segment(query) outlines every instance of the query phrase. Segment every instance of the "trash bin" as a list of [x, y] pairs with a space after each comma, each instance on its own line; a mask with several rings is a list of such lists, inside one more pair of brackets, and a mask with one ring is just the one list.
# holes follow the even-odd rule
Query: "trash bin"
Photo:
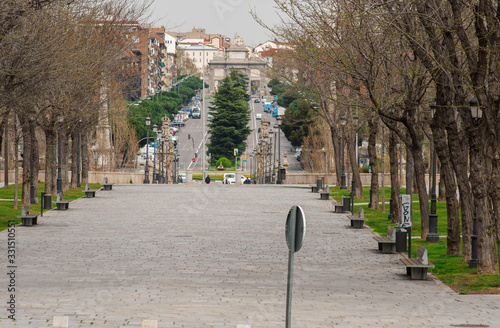
[[43, 208], [46, 209], [51, 209], [52, 197], [50, 194], [44, 194], [43, 198], [44, 204]]
[[406, 229], [401, 227], [396, 227], [396, 252], [407, 252], [407, 234], [408, 234]]
[[320, 178], [318, 178], [317, 181], [317, 185], [318, 191], [322, 189], [323, 187], [323, 180]]
[[343, 211], [346, 212], [350, 211], [351, 199], [350, 197], [345, 197], [342, 199], [343, 203]]

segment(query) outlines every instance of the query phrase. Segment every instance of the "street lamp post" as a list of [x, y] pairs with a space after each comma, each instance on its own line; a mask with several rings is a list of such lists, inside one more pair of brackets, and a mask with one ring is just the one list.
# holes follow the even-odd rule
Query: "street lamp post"
[[277, 184], [281, 184], [282, 182], [282, 178], [280, 170], [281, 170], [281, 157], [280, 142], [281, 140], [280, 135], [280, 131], [281, 129], [279, 124], [274, 126], [276, 128], [278, 132], [278, 171]]
[[153, 126], [153, 131], [156, 135], [155, 136], [155, 143], [153, 161], [153, 183], [157, 183], [158, 181], [156, 170], [156, 159], [157, 147], [158, 143], [157, 142], [157, 137], [158, 127], [155, 123]]
[[[436, 207], [436, 160], [437, 162], [436, 154], [436, 150], [434, 144], [432, 146], [432, 175], [431, 198], [431, 205], [429, 217], [429, 232], [426, 237], [427, 242], [439, 242], [439, 236], [437, 232], [437, 224], [438, 216], [436, 212], [437, 208]], [[431, 114], [433, 118], [436, 111], [436, 103], [435, 101], [430, 105], [431, 109]]]
[[477, 240], [477, 234], [476, 215], [476, 211], [474, 208], [473, 219], [473, 233], [471, 237], [471, 258], [469, 261], [469, 268], [477, 268], [478, 262]]
[[256, 148], [253, 148], [253, 181], [254, 184], [257, 184], [257, 171], [258, 173], [257, 164], [257, 157]]
[[346, 124], [346, 120], [345, 116], [341, 116], [340, 119], [340, 123], [342, 127], [341, 142], [341, 154], [342, 166], [341, 164], [342, 169], [341, 176], [341, 184], [340, 189], [347, 189], [346, 183], [345, 168], [344, 148], [344, 129]]
[[151, 119], [148, 115], [148, 117], [146, 117], [146, 123], [147, 135], [146, 152], [145, 171], [145, 178], [143, 183], [145, 184], [149, 184], [149, 175], [148, 160], [149, 152], [148, 154], [149, 144], [149, 127], [151, 123]]
[[36, 204], [35, 192], [34, 181], [34, 157], [35, 153], [34, 148], [34, 143], [35, 133], [33, 128], [31, 128], [30, 137], [30, 203], [32, 204]]
[[76, 168], [77, 179], [76, 181], [77, 187], [81, 187], [80, 178], [80, 172], [81, 152], [81, 147], [80, 143], [81, 135], [80, 133], [81, 125], [82, 120], [80, 119], [79, 121], [80, 125], [79, 123], [77, 142], [77, 150], [76, 159], [77, 163]]
[[[471, 258], [469, 262], [469, 268], [477, 268], [478, 264], [478, 260], [477, 237], [478, 239], [477, 232], [477, 223], [476, 210], [474, 207], [473, 218], [473, 233], [471, 237]], [[474, 96], [469, 102], [471, 113], [475, 126], [477, 126], [479, 121], [482, 117], [482, 112], [479, 107], [477, 99]]]

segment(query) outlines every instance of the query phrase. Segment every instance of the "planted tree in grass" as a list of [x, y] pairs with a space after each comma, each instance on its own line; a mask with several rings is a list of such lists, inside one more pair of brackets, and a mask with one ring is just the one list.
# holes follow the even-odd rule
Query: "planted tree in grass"
[[[223, 157], [230, 159], [234, 159], [234, 148], [238, 149], [240, 154], [244, 152], [246, 148], [246, 140], [251, 131], [248, 125], [250, 118], [250, 109], [247, 100], [246, 86], [244, 80], [240, 80], [237, 73], [226, 77], [216, 93], [213, 102], [214, 106], [210, 107], [210, 113], [213, 117], [211, 124], [209, 124], [210, 130], [210, 141], [207, 145], [208, 149], [208, 154], [210, 154], [212, 159], [217, 159]], [[238, 78], [236, 84], [232, 77]]]

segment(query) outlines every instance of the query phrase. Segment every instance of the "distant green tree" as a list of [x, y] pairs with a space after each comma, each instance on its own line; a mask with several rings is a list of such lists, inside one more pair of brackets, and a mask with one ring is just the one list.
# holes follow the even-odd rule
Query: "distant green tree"
[[248, 76], [245, 75], [237, 72], [236, 70], [232, 69], [230, 75], [230, 77], [233, 81], [235, 87], [237, 88], [241, 88], [245, 93], [245, 97], [246, 101], [250, 101], [250, 96], [247, 92], [248, 88]]
[[295, 99], [286, 110], [282, 121], [281, 128], [285, 135], [293, 146], [299, 146], [302, 144], [303, 140], [308, 134], [308, 126], [313, 123], [314, 118], [316, 115], [316, 113], [309, 103], [303, 99]]
[[209, 125], [210, 129], [210, 140], [207, 146], [208, 150], [207, 153], [211, 155], [213, 165], [218, 158], [225, 157], [229, 159], [234, 159], [234, 149], [237, 148], [241, 154], [246, 150], [246, 140], [251, 131], [248, 125], [250, 118], [250, 108], [247, 99], [246, 87], [238, 75], [229, 74], [222, 82], [214, 96], [213, 104], [210, 108], [210, 113], [213, 117], [212, 121]]
[[276, 85], [281, 84], [277, 78], [272, 78], [274, 79], [270, 80], [267, 86], [270, 88], [272, 88]]

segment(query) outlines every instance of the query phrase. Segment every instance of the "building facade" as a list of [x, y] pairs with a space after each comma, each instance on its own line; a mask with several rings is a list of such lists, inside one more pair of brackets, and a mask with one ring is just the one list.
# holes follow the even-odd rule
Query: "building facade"
[[210, 93], [215, 92], [222, 81], [233, 69], [247, 76], [249, 84], [247, 93], [255, 95], [262, 96], [266, 94], [266, 88], [263, 87], [268, 84], [269, 80], [264, 71], [266, 67], [266, 62], [258, 55], [252, 52], [251, 49], [247, 48], [243, 39], [236, 35], [230, 46], [222, 55], [214, 57], [209, 63], [209, 87]]

